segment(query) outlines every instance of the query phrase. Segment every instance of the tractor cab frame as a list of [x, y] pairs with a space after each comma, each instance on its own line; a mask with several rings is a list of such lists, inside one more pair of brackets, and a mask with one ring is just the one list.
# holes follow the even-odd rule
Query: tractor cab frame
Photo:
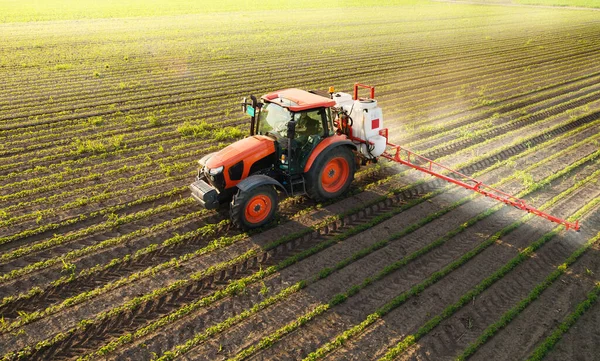
[[[249, 102], [245, 97], [241, 104], [245, 113], [251, 117], [251, 135], [261, 135], [272, 137], [277, 143], [277, 157], [280, 170], [288, 176], [295, 176], [304, 172], [304, 168], [310, 156], [317, 145], [326, 138], [335, 135], [329, 102], [324, 102], [320, 99], [313, 104], [304, 104], [300, 106], [297, 101], [288, 98], [290, 90], [277, 92], [277, 97], [273, 97], [273, 93], [263, 97], [264, 103], [251, 96]], [[291, 187], [288, 191], [293, 194], [298, 192]]]

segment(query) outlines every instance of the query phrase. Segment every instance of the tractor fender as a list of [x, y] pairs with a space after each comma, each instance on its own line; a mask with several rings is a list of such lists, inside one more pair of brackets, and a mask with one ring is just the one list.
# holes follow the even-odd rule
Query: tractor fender
[[256, 174], [248, 177], [244, 179], [237, 184], [237, 188], [243, 191], [249, 191], [259, 186], [266, 185], [273, 185], [279, 189], [287, 195], [287, 191], [281, 183], [274, 179], [268, 176], [260, 174]]
[[316, 160], [321, 154], [325, 154], [334, 148], [341, 146], [349, 147], [353, 150], [356, 150], [357, 148], [355, 144], [346, 138], [342, 136], [332, 136], [325, 139], [317, 145], [310, 155], [304, 167], [304, 173], [308, 173], [308, 172]]

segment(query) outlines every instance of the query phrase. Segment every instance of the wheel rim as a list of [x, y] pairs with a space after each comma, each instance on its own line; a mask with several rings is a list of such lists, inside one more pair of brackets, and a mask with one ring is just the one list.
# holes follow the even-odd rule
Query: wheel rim
[[330, 160], [325, 166], [321, 176], [321, 183], [324, 190], [329, 193], [334, 193], [339, 191], [344, 185], [349, 176], [350, 170], [349, 164], [345, 158], [341, 157], [337, 157]]
[[254, 224], [259, 223], [265, 220], [270, 213], [272, 206], [271, 198], [263, 194], [259, 194], [251, 198], [248, 202], [245, 209], [245, 217], [248, 222]]

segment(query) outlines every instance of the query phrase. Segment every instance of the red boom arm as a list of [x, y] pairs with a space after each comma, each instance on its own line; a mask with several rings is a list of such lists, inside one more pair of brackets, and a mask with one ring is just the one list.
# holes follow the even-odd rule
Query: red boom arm
[[[574, 223], [545, 213], [529, 205], [523, 200], [515, 197], [485, 184], [473, 178], [451, 169], [392, 143], [387, 142], [388, 149], [381, 156], [385, 158], [402, 164], [442, 179], [494, 199], [549, 220], [556, 223], [563, 224], [567, 229], [579, 230], [579, 221]], [[382, 129], [380, 134], [388, 140], [388, 134], [387, 129]], [[442, 174], [443, 170], [449, 175]]]

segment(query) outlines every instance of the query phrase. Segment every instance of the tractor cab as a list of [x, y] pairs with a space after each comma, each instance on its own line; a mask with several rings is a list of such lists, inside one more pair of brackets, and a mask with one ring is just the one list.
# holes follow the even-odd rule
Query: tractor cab
[[315, 94], [295, 89], [287, 89], [276, 93], [268, 94], [262, 97], [265, 103], [257, 103], [255, 108], [249, 112], [255, 113], [255, 120], [252, 124], [254, 134], [272, 137], [277, 143], [277, 151], [278, 167], [284, 172], [291, 176], [301, 174], [311, 153], [322, 140], [334, 134], [330, 108], [331, 104], [335, 104], [332, 100]]

